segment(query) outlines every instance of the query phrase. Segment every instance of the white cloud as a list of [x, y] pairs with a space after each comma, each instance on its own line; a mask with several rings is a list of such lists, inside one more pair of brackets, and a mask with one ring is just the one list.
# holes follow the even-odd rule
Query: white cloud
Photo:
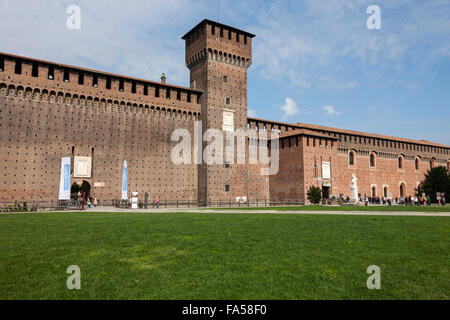
[[[448, 46], [450, 39], [450, 6], [448, 0], [434, 1], [384, 1], [381, 6], [382, 30], [368, 30], [366, 26], [366, 10], [369, 5], [374, 4], [372, 0], [347, 1], [337, 0], [309, 0], [288, 2], [284, 0], [276, 0], [268, 4], [261, 4], [255, 14], [257, 21], [248, 27], [257, 37], [254, 43], [254, 62], [255, 68], [265, 79], [294, 86], [302, 89], [313, 88], [344, 90], [352, 89], [358, 86], [393, 82], [403, 84], [407, 82], [411, 73], [420, 75], [429, 73], [427, 67], [438, 59], [448, 57], [450, 50]], [[418, 66], [412, 71], [410, 65]]]
[[327, 116], [336, 116], [342, 114], [342, 112], [338, 111], [333, 107], [335, 106], [330, 105], [326, 105], [322, 107], [322, 108]]
[[290, 116], [296, 115], [300, 113], [300, 110], [297, 104], [294, 100], [290, 98], [286, 98], [285, 103], [281, 108], [284, 112], [283, 116], [283, 120], [287, 120]]
[[[102, 0], [91, 1], [83, 0], [65, 0], [61, 1], [47, 0], [34, 1], [24, 0], [16, 0], [12, 2], [0, 2], [0, 28], [7, 33], [8, 37], [0, 37], [0, 50], [25, 56], [58, 62], [158, 81], [162, 72], [167, 74], [168, 84], [189, 85], [189, 72], [185, 65], [184, 42], [180, 37], [203, 18], [206, 10], [200, 0], [131, 0], [126, 2]], [[81, 10], [81, 30], [67, 30], [66, 21], [69, 16], [66, 12], [67, 6], [77, 4]]]
[[248, 117], [256, 117], [257, 115], [256, 110], [254, 109], [248, 109], [247, 112]]

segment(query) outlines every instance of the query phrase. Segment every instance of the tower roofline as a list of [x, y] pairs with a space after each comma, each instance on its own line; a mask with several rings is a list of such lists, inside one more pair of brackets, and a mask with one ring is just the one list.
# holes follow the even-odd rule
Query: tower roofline
[[23, 56], [4, 52], [0, 51], [0, 55], [12, 59], [18, 59], [29, 62], [36, 62], [41, 64], [54, 66], [60, 68], [65, 68], [77, 71], [82, 71], [103, 76], [108, 76], [114, 78], [140, 82], [162, 87], [169, 87], [182, 90], [189, 92], [203, 93], [203, 91], [198, 89], [158, 82], [141, 78], [134, 77], [118, 74], [97, 70], [70, 65], [44, 60], [33, 58]]
[[199, 28], [201, 26], [205, 24], [210, 24], [214, 25], [218, 27], [221, 27], [237, 32], [247, 36], [254, 39], [255, 35], [237, 28], [233, 27], [213, 21], [208, 19], [205, 19], [202, 21], [194, 27], [181, 38], [184, 40], [186, 40], [189, 35], [195, 30]]

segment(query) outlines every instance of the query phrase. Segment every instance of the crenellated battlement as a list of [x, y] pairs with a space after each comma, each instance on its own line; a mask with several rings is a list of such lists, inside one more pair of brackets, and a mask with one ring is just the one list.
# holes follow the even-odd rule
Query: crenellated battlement
[[43, 94], [58, 96], [64, 96], [85, 97], [86, 101], [110, 101], [114, 104], [145, 106], [168, 110], [174, 110], [198, 115], [200, 111], [199, 99], [203, 91], [194, 89], [150, 81], [66, 65], [8, 54], [0, 53], [0, 82], [4, 88], [9, 86], [26, 88], [33, 91], [37, 90]]
[[240, 67], [247, 68], [252, 64], [252, 39], [255, 35], [220, 23], [205, 19], [187, 33], [182, 39], [186, 41], [186, 66], [190, 69], [208, 59]]

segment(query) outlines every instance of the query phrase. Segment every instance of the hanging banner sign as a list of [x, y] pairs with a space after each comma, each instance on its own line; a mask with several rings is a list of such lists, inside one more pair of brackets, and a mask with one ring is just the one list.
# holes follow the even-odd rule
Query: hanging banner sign
[[124, 160], [123, 171], [122, 189], [122, 200], [126, 200], [128, 199], [127, 194], [128, 179], [127, 170], [127, 162], [128, 161]]
[[325, 179], [330, 179], [331, 177], [331, 166], [330, 162], [322, 162], [322, 178]]
[[58, 199], [61, 200], [70, 200], [71, 191], [70, 180], [70, 169], [71, 159], [70, 157], [66, 157], [61, 159], [61, 171], [60, 182], [59, 195]]

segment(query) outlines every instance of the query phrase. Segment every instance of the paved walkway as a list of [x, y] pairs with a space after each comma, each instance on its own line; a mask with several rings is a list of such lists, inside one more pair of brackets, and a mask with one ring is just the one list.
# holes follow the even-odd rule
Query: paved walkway
[[209, 209], [187, 208], [171, 208], [149, 209], [123, 209], [111, 207], [98, 207], [96, 208], [87, 209], [88, 212], [141, 212], [145, 213], [180, 212], [205, 213], [220, 213], [237, 214], [235, 213], [244, 214], [310, 214], [325, 215], [323, 214], [332, 215], [363, 215], [386, 216], [445, 216], [450, 217], [450, 212], [411, 212], [407, 211], [403, 212], [369, 211], [332, 211], [288, 210], [243, 210], [238, 208], [234, 209], [220, 210], [222, 209]]

